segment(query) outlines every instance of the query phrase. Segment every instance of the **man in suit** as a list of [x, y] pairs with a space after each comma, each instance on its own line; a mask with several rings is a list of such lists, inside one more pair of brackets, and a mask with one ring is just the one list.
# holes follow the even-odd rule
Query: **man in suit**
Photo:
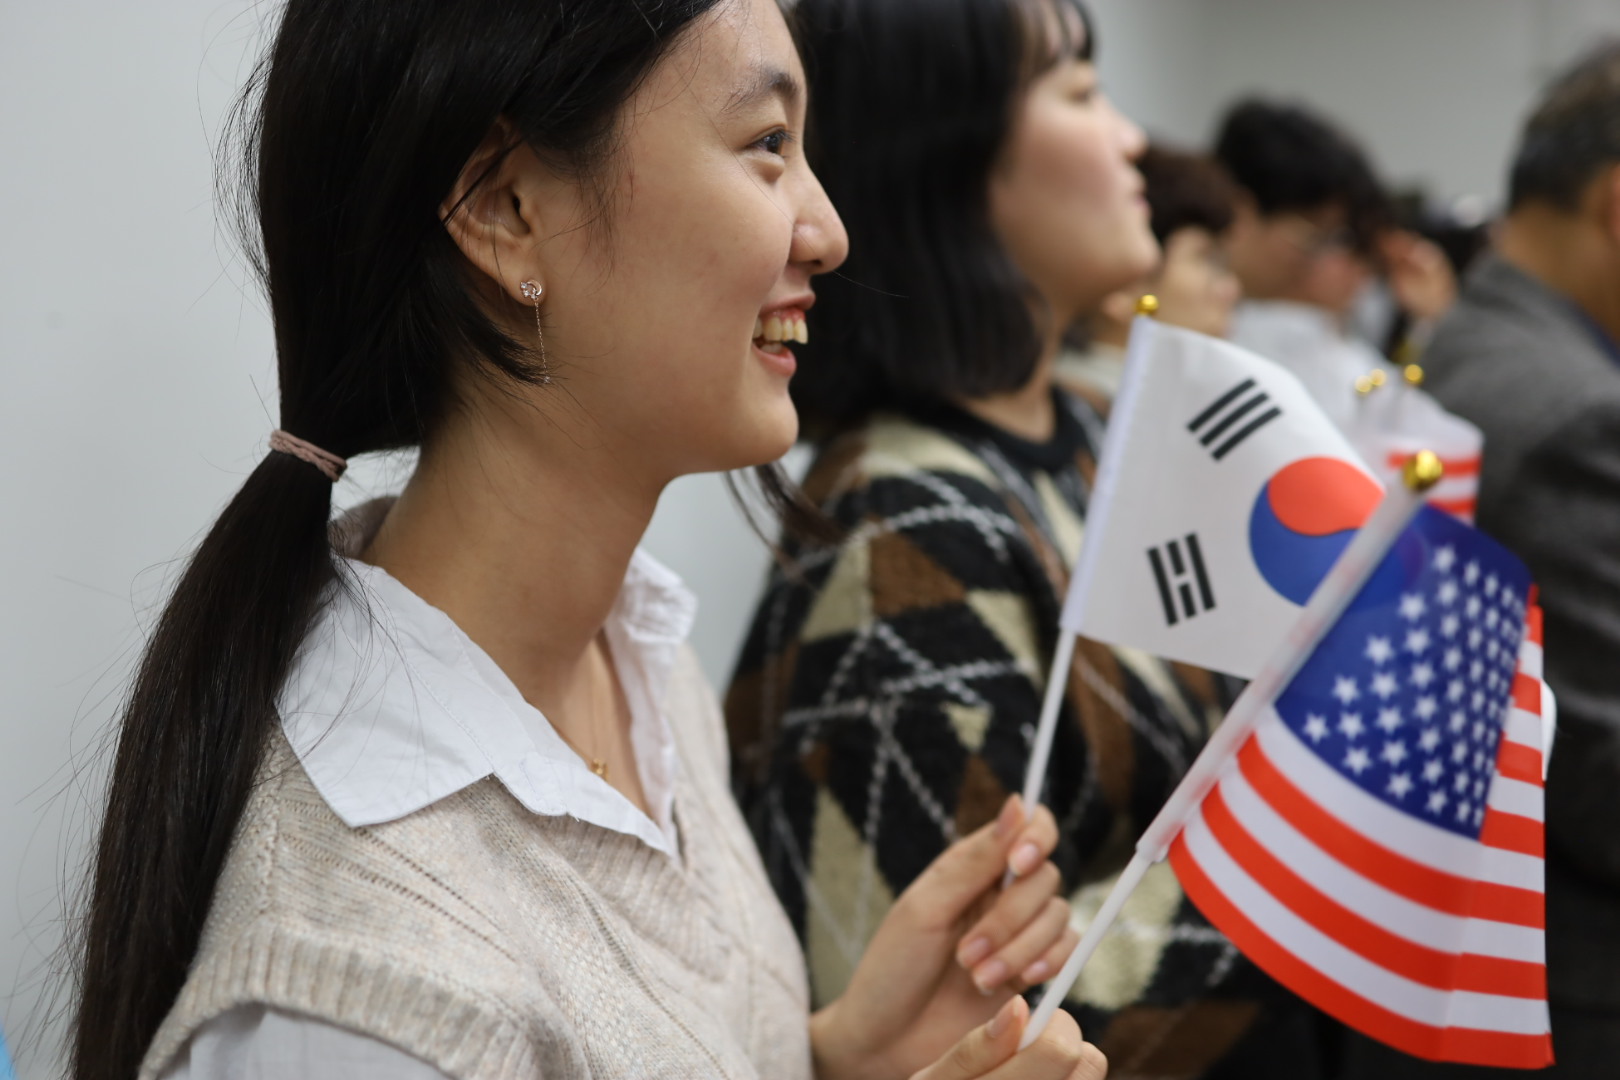
[[[1524, 557], [1540, 587], [1545, 615], [1546, 678], [1558, 698], [1558, 729], [1546, 792], [1548, 969], [1556, 1066], [1545, 1077], [1620, 1077], [1620, 41], [1589, 55], [1551, 85], [1525, 127], [1511, 175], [1509, 211], [1497, 234], [1494, 253], [1471, 273], [1458, 303], [1438, 329], [1425, 359], [1427, 387], [1449, 409], [1478, 425], [1486, 436], [1477, 515], [1478, 525]], [[1523, 1075], [1420, 1062], [1358, 1038], [1350, 1048], [1348, 1075], [1359, 1080]]]

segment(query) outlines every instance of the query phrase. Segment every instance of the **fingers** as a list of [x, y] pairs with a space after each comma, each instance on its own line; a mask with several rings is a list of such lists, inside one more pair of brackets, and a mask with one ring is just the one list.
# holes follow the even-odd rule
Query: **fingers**
[[[971, 973], [975, 983], [983, 993], [1000, 986], [1009, 976], [1018, 974], [1057, 941], [1067, 923], [1067, 906], [1055, 898], [1061, 883], [1059, 872], [1050, 862], [1044, 862], [1033, 872], [994, 897], [994, 902], [959, 942], [956, 958], [959, 964]], [[1054, 917], [1046, 911], [1054, 903], [1057, 908], [1055, 925], [1048, 925]], [[1016, 941], [1022, 946], [1010, 953], [1007, 947]]]
[[1014, 989], [1027, 989], [1051, 979], [1061, 971], [1078, 945], [1080, 938], [1079, 932], [1067, 923], [1061, 937], [1033, 962], [1019, 973], [1018, 979], [1022, 986]]
[[[1049, 809], [1043, 805], [1037, 805], [1034, 813], [1014, 841], [1006, 866], [1017, 877], [1023, 877], [1043, 865], [1057, 845], [1058, 833], [1057, 824]], [[1017, 795], [1008, 802], [1018, 801], [1021, 809], [1023, 804]]]
[[1059, 1010], [1038, 1039], [1021, 1052], [1016, 1048], [1029, 1017], [1028, 1006], [1021, 997], [1013, 997], [989, 1023], [970, 1032], [939, 1061], [912, 1076], [912, 1080], [1105, 1080], [1107, 1061], [1096, 1047], [1084, 1041], [1074, 1018]]
[[996, 820], [953, 844], [931, 863], [901, 897], [901, 902], [915, 908], [918, 916], [926, 925], [945, 926], [961, 918], [980, 897], [997, 883], [1007, 868], [1021, 878], [1042, 865], [1056, 845], [1057, 827], [1050, 811], [1041, 805], [1026, 823], [1021, 797], [1014, 795], [1007, 800]]
[[982, 992], [988, 993], [1001, 986], [1017, 990], [1020, 984], [1038, 983], [1047, 977], [1049, 964], [1043, 957], [1068, 933], [1070, 913], [1068, 905], [1061, 899], [1054, 898], [1047, 901], [1036, 918], [1029, 923], [1012, 942], [987, 964], [992, 970], [984, 972], [981, 982], [981, 969], [974, 969], [973, 977]]
[[[960, 1040], [938, 1061], [914, 1075], [911, 1080], [975, 1080], [987, 1076], [999, 1066], [1013, 1058], [1029, 1017], [1029, 1008], [1024, 999], [1015, 996], [1006, 1003], [989, 1022], [971, 1031]], [[1063, 1075], [1055, 1073], [1054, 1080]]]
[[1105, 1080], [1108, 1064], [1099, 1049], [1083, 1040], [1078, 1026], [1072, 1016], [1059, 1009], [1037, 1040], [1010, 1060], [985, 1075], [984, 1080]]

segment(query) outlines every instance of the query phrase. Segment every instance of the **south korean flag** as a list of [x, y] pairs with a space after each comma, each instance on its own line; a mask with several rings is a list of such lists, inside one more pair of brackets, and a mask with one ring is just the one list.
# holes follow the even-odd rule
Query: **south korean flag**
[[1317, 585], [1382, 498], [1382, 486], [1296, 378], [1283, 368], [1224, 341], [1138, 317], [1133, 329], [1123, 382], [1111, 414], [1084, 540], [1063, 615], [1063, 626], [1083, 636], [1250, 678], [1276, 648]]

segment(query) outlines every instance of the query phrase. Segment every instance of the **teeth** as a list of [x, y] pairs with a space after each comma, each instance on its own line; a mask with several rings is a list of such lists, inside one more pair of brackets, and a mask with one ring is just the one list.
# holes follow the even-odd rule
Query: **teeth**
[[756, 318], [754, 333], [755, 340], [763, 340], [767, 342], [795, 342], [806, 345], [809, 339], [807, 324], [803, 312], [790, 310], [779, 314], [773, 314], [764, 318]]

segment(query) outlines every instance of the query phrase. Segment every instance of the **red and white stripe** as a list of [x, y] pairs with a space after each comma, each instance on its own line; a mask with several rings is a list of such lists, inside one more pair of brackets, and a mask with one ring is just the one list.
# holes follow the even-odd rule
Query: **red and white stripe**
[[1540, 667], [1540, 618], [1533, 612], [1479, 843], [1404, 814], [1371, 796], [1324, 763], [1273, 712], [1265, 718], [1172, 845], [1170, 859], [1189, 897], [1249, 958], [1293, 991], [1356, 1029], [1420, 1058], [1533, 1069], [1552, 1062], [1545, 978], [1540, 681], [1526, 670]]

